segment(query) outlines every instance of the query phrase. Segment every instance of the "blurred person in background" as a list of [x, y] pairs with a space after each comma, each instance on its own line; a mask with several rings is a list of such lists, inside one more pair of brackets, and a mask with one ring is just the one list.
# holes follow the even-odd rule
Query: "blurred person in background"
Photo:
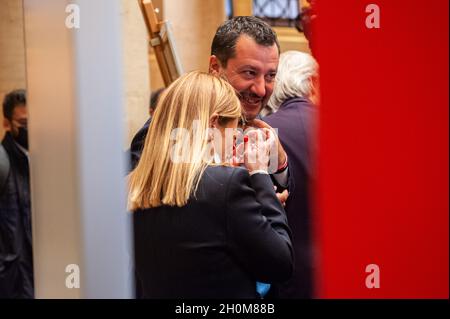
[[164, 87], [152, 92], [150, 97], [149, 110], [149, 118], [144, 125], [147, 129], [140, 129], [137, 133], [133, 138], [131, 144], [132, 146], [128, 152], [127, 150], [127, 157], [130, 158], [130, 162], [129, 171], [135, 168], [140, 158], [143, 146], [150, 123], [157, 106], [161, 94], [164, 90]]
[[313, 164], [315, 143], [314, 135], [317, 112], [316, 106], [319, 102], [318, 65], [313, 57], [306, 53], [295, 51], [289, 51], [281, 54], [276, 79], [276, 83], [269, 104], [275, 113], [262, 119], [273, 127], [278, 129], [279, 138], [288, 156], [290, 173], [289, 182], [290, 193], [285, 206], [290, 226], [292, 230], [293, 245], [295, 253], [295, 262], [294, 273], [291, 279], [284, 283], [276, 285], [272, 288], [272, 293], [279, 298], [296, 298], [305, 299], [313, 297], [313, 245], [311, 239], [312, 224], [311, 217], [311, 182], [314, 176]]
[[164, 90], [164, 88], [161, 88], [157, 90], [152, 92], [150, 98], [149, 108], [149, 112], [150, 118], [152, 117], [154, 113], [161, 94]]
[[34, 298], [31, 214], [30, 189], [28, 152], [28, 134], [27, 129], [28, 115], [25, 90], [16, 90], [6, 95], [3, 102], [4, 126], [6, 133], [0, 146], [0, 248], [0, 298]]

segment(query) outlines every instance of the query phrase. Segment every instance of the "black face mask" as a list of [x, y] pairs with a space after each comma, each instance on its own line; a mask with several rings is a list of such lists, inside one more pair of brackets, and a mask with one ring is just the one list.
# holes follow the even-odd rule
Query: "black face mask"
[[28, 150], [28, 133], [27, 128], [21, 127], [19, 127], [17, 136], [14, 136], [14, 140], [20, 145], [27, 150]]

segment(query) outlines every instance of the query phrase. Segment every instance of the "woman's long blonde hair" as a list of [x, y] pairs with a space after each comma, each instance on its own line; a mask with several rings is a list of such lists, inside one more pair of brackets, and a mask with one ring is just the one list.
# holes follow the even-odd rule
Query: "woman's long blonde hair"
[[[194, 195], [201, 177], [208, 163], [205, 159], [205, 155], [208, 151], [208, 131], [211, 116], [216, 113], [223, 122], [241, 117], [241, 105], [232, 86], [223, 79], [206, 73], [195, 71], [182, 76], [169, 86], [161, 95], [150, 125], [140, 160], [137, 166], [129, 177], [129, 189], [128, 206], [130, 210], [142, 209], [156, 207], [163, 205], [180, 206], [186, 205], [189, 198]], [[180, 163], [171, 160], [171, 152], [176, 149], [185, 132], [189, 132], [189, 147], [183, 150], [185, 160]]]

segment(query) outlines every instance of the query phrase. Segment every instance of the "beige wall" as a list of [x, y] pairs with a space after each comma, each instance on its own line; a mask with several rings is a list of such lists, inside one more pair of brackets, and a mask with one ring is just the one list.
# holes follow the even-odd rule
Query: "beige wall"
[[149, 48], [149, 52], [148, 57], [150, 68], [149, 72], [150, 74], [151, 91], [154, 91], [160, 88], [166, 87], [165, 86], [164, 81], [161, 74], [157, 61], [156, 57], [152, 48]]
[[198, 70], [207, 71], [208, 69], [211, 42], [217, 28], [225, 19], [225, 7], [224, 0], [192, 0], [188, 1], [170, 0], [164, 0], [164, 19], [168, 20], [172, 23], [177, 46], [185, 72], [186, 71]]
[[295, 50], [311, 54], [308, 42], [306, 38], [303, 33], [299, 33], [295, 28], [281, 27], [274, 27], [274, 29], [277, 34], [278, 39], [280, 44], [280, 48], [281, 52], [283, 52], [291, 50]]
[[253, 1], [251, 0], [233, 0], [233, 4], [234, 14], [236, 16], [249, 16], [253, 14]]
[[[4, 95], [11, 90], [21, 88], [25, 88], [26, 84], [25, 63], [24, 41], [22, 0], [1, 0], [0, 3], [0, 100], [3, 102]], [[3, 121], [3, 112], [0, 112], [0, 137], [3, 137], [4, 130], [2, 125]]]
[[150, 92], [150, 82], [148, 52], [147, 32], [143, 18], [137, 1], [121, 0], [122, 8], [123, 30], [124, 80], [125, 78], [126, 103], [125, 124], [128, 129], [126, 131], [125, 148], [129, 147], [131, 140], [134, 135], [142, 126], [149, 117], [148, 109]]

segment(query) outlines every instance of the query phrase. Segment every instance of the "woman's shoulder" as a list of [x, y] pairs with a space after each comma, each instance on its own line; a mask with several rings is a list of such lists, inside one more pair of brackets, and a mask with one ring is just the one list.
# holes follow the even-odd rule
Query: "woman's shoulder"
[[249, 177], [248, 172], [245, 168], [226, 166], [210, 165], [205, 170], [200, 180], [199, 185], [196, 191], [195, 196], [196, 201], [201, 201], [205, 200], [209, 201], [213, 198], [215, 202], [221, 202], [222, 199], [225, 200], [229, 193], [231, 188], [241, 187], [241, 186], [250, 182], [243, 182], [245, 175]]
[[248, 174], [248, 170], [246, 168], [238, 166], [220, 165], [210, 165], [206, 168], [205, 173], [209, 176], [224, 177], [228, 178], [234, 175], [239, 174]]
[[203, 175], [202, 180], [203, 183], [209, 185], [214, 184], [219, 185], [223, 185], [228, 183], [232, 180], [244, 178], [249, 176], [247, 168], [219, 165], [209, 165], [206, 169]]

